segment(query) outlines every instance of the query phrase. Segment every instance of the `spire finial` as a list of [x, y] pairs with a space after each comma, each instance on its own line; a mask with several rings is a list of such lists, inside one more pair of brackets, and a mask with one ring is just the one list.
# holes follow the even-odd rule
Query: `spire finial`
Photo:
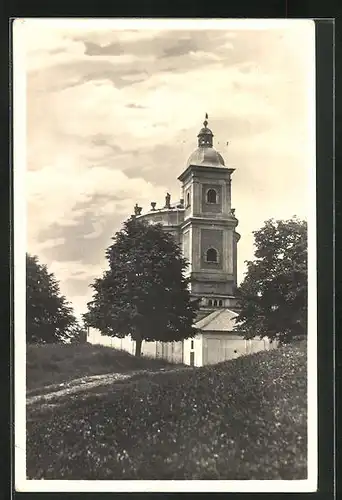
[[207, 127], [208, 123], [207, 119], [208, 121], [208, 113], [205, 114], [205, 119], [203, 123], [204, 126]]

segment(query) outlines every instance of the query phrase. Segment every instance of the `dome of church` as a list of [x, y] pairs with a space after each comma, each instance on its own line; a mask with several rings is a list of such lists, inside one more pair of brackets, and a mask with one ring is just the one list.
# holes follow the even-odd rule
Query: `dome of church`
[[198, 148], [192, 153], [187, 162], [187, 167], [191, 165], [196, 166], [221, 167], [225, 166], [224, 160], [221, 154], [213, 148], [213, 134], [211, 130], [207, 127], [208, 123], [208, 115], [206, 114], [205, 120], [203, 124], [204, 126], [198, 134]]
[[198, 147], [190, 156], [187, 162], [187, 166], [191, 165], [198, 166], [221, 167], [225, 166], [224, 160], [221, 154], [212, 147]]

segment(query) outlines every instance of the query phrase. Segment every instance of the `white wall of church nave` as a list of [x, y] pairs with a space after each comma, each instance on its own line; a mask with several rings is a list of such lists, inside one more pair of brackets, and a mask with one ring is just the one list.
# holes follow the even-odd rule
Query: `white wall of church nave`
[[247, 355], [261, 351], [268, 350], [276, 348], [276, 343], [271, 344], [268, 338], [261, 339], [257, 338], [250, 340], [246, 340], [238, 335], [228, 332], [205, 332], [203, 335], [203, 364], [214, 364], [236, 358], [243, 355]]
[[[194, 352], [194, 365], [199, 367], [208, 364], [216, 363], [244, 355], [264, 350], [276, 349], [277, 343], [270, 343], [268, 338], [261, 339], [257, 338], [250, 340], [246, 340], [236, 334], [229, 332], [204, 332], [191, 339], [185, 339], [182, 347], [182, 342], [169, 343], [155, 342], [143, 342], [142, 347], [142, 355], [148, 357], [161, 357], [177, 363], [182, 362], [187, 365], [191, 365], [191, 352]], [[135, 352], [135, 342], [128, 336], [124, 338], [110, 337], [102, 335], [98, 330], [91, 328], [88, 335], [87, 340], [90, 344], [96, 344], [110, 347], [125, 351], [133, 355]]]
[[187, 365], [191, 365], [191, 352], [193, 352], [194, 360], [194, 366], [198, 367], [203, 366], [203, 338], [202, 334], [198, 334], [197, 336], [191, 339], [184, 339], [183, 363]]

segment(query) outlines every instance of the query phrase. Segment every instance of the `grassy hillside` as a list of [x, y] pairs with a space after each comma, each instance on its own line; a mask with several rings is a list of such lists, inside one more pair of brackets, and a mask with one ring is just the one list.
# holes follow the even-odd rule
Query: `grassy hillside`
[[47, 345], [27, 345], [27, 390], [43, 387], [52, 384], [57, 384], [81, 377], [95, 375], [99, 375], [111, 372], [121, 373], [134, 370], [145, 369], [157, 369], [170, 366], [170, 363], [160, 359], [151, 359], [143, 357], [139, 359], [123, 351], [116, 350], [105, 346], [86, 344], [72, 345], [51, 344]]
[[30, 479], [233, 479], [304, 479], [306, 475], [306, 415], [306, 353], [304, 348], [294, 347], [259, 353], [216, 365], [197, 369], [169, 371], [156, 375], [145, 374], [101, 388], [97, 388], [69, 397], [58, 397], [53, 407], [37, 405], [28, 406], [27, 439], [27, 474]]

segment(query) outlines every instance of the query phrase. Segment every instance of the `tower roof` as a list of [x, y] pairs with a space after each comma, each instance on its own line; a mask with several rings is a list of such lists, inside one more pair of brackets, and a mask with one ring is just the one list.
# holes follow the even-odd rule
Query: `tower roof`
[[220, 168], [226, 166], [222, 155], [213, 148], [213, 134], [210, 128], [208, 128], [208, 114], [206, 114], [205, 119], [203, 123], [204, 127], [199, 131], [198, 136], [198, 147], [190, 156], [187, 162], [187, 167], [191, 165], [197, 166], [220, 167]]
[[191, 165], [198, 166], [218, 167], [221, 168], [225, 166], [225, 163], [222, 155], [213, 148], [209, 148], [199, 147], [191, 154], [187, 162], [187, 167]]

